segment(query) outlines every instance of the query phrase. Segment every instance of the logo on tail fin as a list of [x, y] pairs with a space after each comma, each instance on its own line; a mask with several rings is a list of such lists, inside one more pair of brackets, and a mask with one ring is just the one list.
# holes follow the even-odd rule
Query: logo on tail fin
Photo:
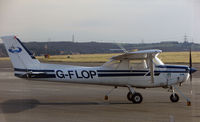
[[13, 46], [9, 48], [8, 51], [12, 53], [19, 53], [23, 50], [19, 47], [15, 47]]

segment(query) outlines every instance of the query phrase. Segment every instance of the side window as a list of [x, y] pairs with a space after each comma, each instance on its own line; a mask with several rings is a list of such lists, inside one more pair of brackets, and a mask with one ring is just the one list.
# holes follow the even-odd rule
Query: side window
[[[151, 68], [150, 67], [150, 60], [147, 59], [146, 61], [147, 63], [147, 69]], [[157, 64], [155, 63], [155, 59], [153, 59], [154, 69]]]
[[113, 60], [109, 62], [108, 62], [103, 65], [104, 66], [115, 69], [119, 66], [120, 62], [119, 60]]
[[129, 66], [130, 70], [136, 70], [147, 69], [147, 65], [146, 60], [132, 60], [129, 62]]
[[[154, 68], [158, 65], [163, 65], [163, 63], [159, 58], [155, 57], [154, 59], [153, 57]], [[147, 61], [146, 65], [147, 63], [147, 68], [149, 68], [150, 64], [149, 65], [150, 62], [147, 58], [146, 63]]]

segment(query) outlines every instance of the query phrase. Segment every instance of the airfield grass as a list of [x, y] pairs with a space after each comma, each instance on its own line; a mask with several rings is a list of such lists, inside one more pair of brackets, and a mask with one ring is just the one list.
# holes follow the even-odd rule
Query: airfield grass
[[[36, 58], [40, 60], [40, 61], [47, 62], [75, 62], [96, 63], [101, 63], [109, 61], [109, 59], [113, 56], [119, 55], [121, 53], [114, 53], [110, 54], [86, 54], [68, 55], [53, 55], [48, 58], [44, 58], [44, 56], [37, 56]], [[164, 63], [188, 63], [189, 61], [189, 52], [164, 52], [160, 54], [159, 57]], [[200, 63], [200, 52], [192, 52], [192, 59], [193, 63]], [[9, 58], [7, 57], [1, 57], [0, 60], [9, 60]]]

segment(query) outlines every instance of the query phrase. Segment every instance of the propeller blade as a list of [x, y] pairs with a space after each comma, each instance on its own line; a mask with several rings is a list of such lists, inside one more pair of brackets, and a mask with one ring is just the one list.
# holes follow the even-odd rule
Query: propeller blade
[[192, 51], [191, 47], [190, 45], [189, 58], [189, 63], [190, 73], [189, 71], [190, 77], [190, 82], [192, 82], [192, 53], [191, 55]]

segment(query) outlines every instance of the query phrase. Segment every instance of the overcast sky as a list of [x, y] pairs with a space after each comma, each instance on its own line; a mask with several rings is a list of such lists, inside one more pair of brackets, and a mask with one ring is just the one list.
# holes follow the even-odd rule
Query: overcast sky
[[183, 37], [185, 33], [189, 36], [189, 40], [200, 43], [200, 0], [0, 0], [0, 36], [7, 35], [16, 35], [23, 41], [37, 41], [72, 40], [72, 34], [75, 33], [75, 41], [100, 41], [119, 42], [140, 43], [142, 39], [145, 42], [176, 41], [183, 41]]

